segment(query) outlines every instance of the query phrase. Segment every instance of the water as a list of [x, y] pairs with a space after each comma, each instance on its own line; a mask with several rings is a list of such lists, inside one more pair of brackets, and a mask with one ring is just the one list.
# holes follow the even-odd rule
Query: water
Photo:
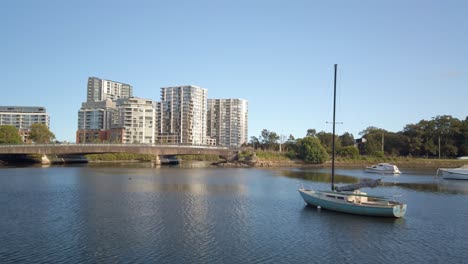
[[338, 183], [351, 183], [362, 177], [383, 178], [385, 186], [364, 190], [371, 194], [392, 196], [397, 194], [399, 199], [408, 203], [407, 215], [401, 219], [391, 219], [355, 216], [307, 207], [296, 190], [301, 184], [321, 189], [329, 189], [328, 169], [257, 169], [213, 168], [153, 168], [149, 165], [137, 166], [83, 166], [56, 167], [0, 168], [0, 263], [97, 263], [309, 263], [465, 263], [468, 258], [468, 181], [454, 181], [434, 179], [435, 171], [405, 171], [401, 176], [385, 176], [364, 173], [360, 170], [337, 170]]

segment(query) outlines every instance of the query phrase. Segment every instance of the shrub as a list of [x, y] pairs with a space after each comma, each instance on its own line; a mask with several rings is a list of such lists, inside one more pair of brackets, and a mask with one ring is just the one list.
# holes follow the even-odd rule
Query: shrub
[[308, 163], [317, 164], [325, 162], [328, 158], [328, 154], [326, 150], [320, 143], [319, 139], [312, 137], [306, 137], [298, 141], [299, 151], [299, 158], [303, 159], [305, 161], [304, 162]]
[[343, 147], [338, 150], [337, 153], [339, 156], [349, 158], [358, 158], [359, 156], [359, 150], [357, 147], [353, 146], [345, 146], [347, 147]]

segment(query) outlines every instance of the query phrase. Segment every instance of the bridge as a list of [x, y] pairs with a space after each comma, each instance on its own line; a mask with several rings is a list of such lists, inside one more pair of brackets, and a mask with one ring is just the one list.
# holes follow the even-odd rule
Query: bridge
[[159, 156], [172, 155], [191, 155], [210, 154], [222, 156], [228, 158], [233, 156], [240, 151], [240, 148], [235, 148], [221, 147], [202, 145], [192, 145], [138, 144], [25, 144], [23, 145], [0, 145], [0, 155], [19, 155], [36, 154], [43, 155], [43, 162], [47, 162], [47, 155], [81, 155], [90, 154], [113, 153], [123, 153], [146, 154], [154, 155], [158, 164], [159, 161]]

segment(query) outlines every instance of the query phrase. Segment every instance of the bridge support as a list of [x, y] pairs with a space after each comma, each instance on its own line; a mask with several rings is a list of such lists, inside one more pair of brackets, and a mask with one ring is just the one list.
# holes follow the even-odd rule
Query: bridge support
[[51, 162], [47, 156], [48, 155], [42, 155], [41, 159], [41, 163], [44, 164], [50, 164]]
[[157, 165], [161, 165], [161, 160], [159, 155], [155, 155], [154, 164]]

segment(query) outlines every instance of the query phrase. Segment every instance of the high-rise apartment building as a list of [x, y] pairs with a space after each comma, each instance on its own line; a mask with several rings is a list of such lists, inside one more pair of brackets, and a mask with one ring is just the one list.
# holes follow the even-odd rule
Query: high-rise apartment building
[[38, 123], [43, 124], [49, 127], [50, 122], [50, 118], [46, 111], [44, 107], [5, 106], [4, 106], [0, 106], [0, 125], [10, 125], [14, 126], [18, 129], [24, 143], [28, 140], [29, 132], [32, 124]]
[[159, 143], [187, 144], [198, 145], [207, 143], [206, 136], [207, 89], [191, 85], [185, 86], [165, 87], [161, 88], [161, 102], [157, 135]]
[[108, 100], [97, 102], [88, 102], [82, 103], [82, 107], [78, 113], [78, 120], [77, 143], [85, 143], [106, 141], [110, 142], [129, 143], [155, 143], [155, 121], [156, 115], [154, 101], [146, 99], [131, 97], [116, 100], [114, 101]]
[[122, 142], [121, 137], [110, 137], [110, 131], [115, 128], [114, 124], [118, 123], [118, 110], [115, 102], [109, 99], [97, 102], [83, 102], [81, 108], [78, 112], [78, 128], [76, 136], [76, 143], [88, 143], [105, 141], [112, 142]]
[[125, 129], [121, 123], [118, 109], [117, 100], [129, 98], [133, 96], [133, 89], [131, 85], [89, 76], [87, 86], [87, 102], [83, 103], [81, 108], [78, 113], [78, 128], [76, 138], [76, 143], [84, 143], [108, 141], [124, 143], [124, 133]]
[[113, 81], [101, 79], [96, 77], [89, 77], [87, 87], [87, 102], [93, 102], [102, 101], [107, 99], [114, 100], [131, 97], [133, 96], [133, 88], [131, 85]]
[[118, 121], [115, 125], [124, 129], [124, 133], [122, 139], [122, 143], [155, 143], [155, 117], [156, 119], [155, 103], [149, 99], [132, 97], [117, 100], [116, 102], [118, 111]]
[[107, 100], [96, 102], [86, 102], [82, 103], [82, 107], [78, 112], [78, 130], [91, 129], [110, 129], [113, 122], [116, 117], [117, 110], [116, 103], [108, 99]]
[[208, 99], [207, 103], [208, 107], [207, 114], [207, 135], [209, 139], [215, 140], [217, 146], [231, 146], [238, 147], [247, 142], [248, 140], [248, 101], [241, 99]]

